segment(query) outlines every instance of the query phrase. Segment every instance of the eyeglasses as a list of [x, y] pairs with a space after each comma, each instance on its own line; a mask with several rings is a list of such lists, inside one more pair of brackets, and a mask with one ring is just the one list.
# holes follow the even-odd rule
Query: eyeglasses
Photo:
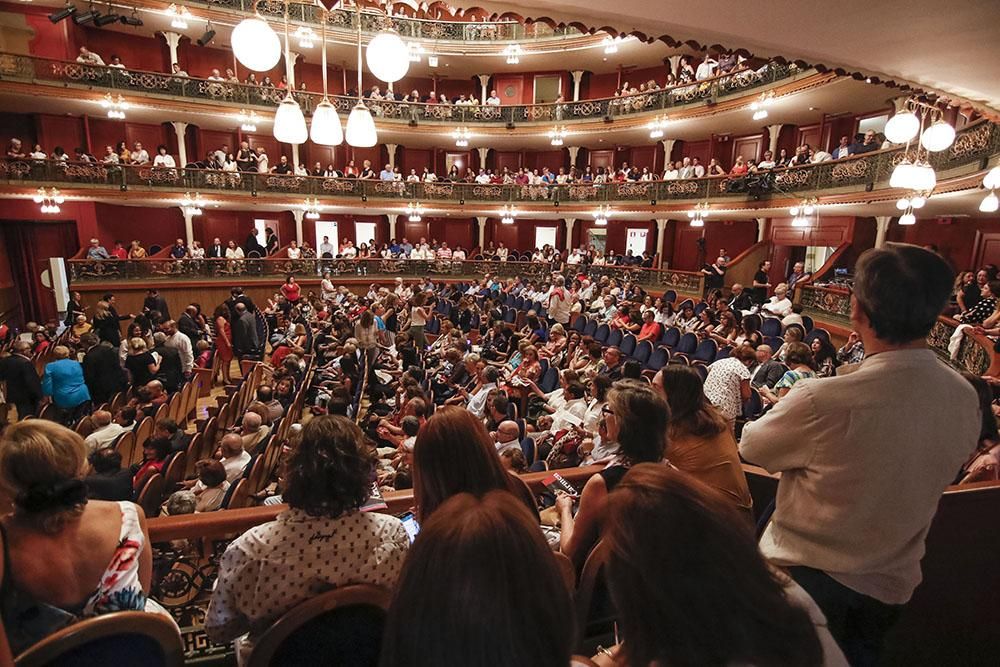
[[614, 415], [614, 414], [613, 410], [608, 406], [606, 405], [601, 407], [601, 413], [604, 415]]

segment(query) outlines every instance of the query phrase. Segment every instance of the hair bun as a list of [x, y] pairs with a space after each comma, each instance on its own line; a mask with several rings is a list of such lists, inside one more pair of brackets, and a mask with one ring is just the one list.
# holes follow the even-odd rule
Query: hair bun
[[66, 510], [87, 501], [87, 486], [81, 479], [72, 479], [46, 484], [34, 484], [15, 498], [15, 505], [29, 513], [37, 513], [56, 510]]

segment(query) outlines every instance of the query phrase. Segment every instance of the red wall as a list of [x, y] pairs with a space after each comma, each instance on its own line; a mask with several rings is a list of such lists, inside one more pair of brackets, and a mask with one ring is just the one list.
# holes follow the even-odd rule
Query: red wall
[[993, 252], [1000, 227], [1000, 218], [972, 219], [940, 218], [920, 218], [914, 226], [899, 226], [895, 219], [890, 224], [887, 239], [893, 242], [911, 243], [918, 245], [936, 245], [939, 251], [952, 265], [956, 270], [965, 270], [976, 269], [988, 263], [1000, 264], [1000, 257]]

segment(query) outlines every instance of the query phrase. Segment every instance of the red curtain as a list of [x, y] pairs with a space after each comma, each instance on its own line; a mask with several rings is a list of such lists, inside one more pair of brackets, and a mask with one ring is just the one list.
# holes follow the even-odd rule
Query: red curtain
[[41, 322], [57, 317], [56, 304], [52, 290], [42, 286], [41, 273], [49, 267], [48, 259], [52, 257], [70, 258], [78, 247], [76, 227], [73, 222], [17, 221], [4, 223], [2, 228], [13, 279], [21, 299], [21, 306], [25, 320]]

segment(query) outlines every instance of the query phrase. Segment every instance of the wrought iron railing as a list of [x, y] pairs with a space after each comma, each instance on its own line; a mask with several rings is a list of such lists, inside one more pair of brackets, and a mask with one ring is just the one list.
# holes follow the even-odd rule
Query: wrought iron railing
[[[99, 260], [73, 259], [68, 262], [71, 283], [115, 281], [156, 281], [251, 278], [283, 280], [288, 275], [314, 279], [329, 271], [334, 278], [390, 279], [395, 277], [418, 278], [430, 275], [445, 279], [476, 278], [487, 274], [504, 278], [520, 277], [533, 280], [543, 280], [562, 267], [546, 262], [485, 260], [335, 259], [310, 258], [305, 259], [272, 258], [192, 259], [150, 258], [131, 260]], [[634, 282], [648, 289], [665, 290], [669, 289], [690, 294], [701, 294], [702, 274], [698, 272], [650, 269], [632, 266], [593, 266], [584, 268], [567, 266], [567, 276], [571, 278], [582, 270], [595, 279], [605, 276], [624, 282]]]
[[[383, 14], [362, 10], [361, 23], [362, 32], [371, 34], [392, 26], [402, 37], [423, 40], [472, 41], [509, 41], [538, 40], [586, 36], [575, 28], [568, 26], [551, 27], [544, 23], [523, 24], [514, 20], [492, 21], [469, 21], [438, 19], [434, 20], [395, 16], [390, 17]], [[258, 12], [263, 16], [277, 18], [284, 16], [285, 4], [282, 0], [263, 0], [256, 3], [252, 0], [190, 0], [187, 5], [197, 5], [239, 13], [249, 16], [253, 14], [255, 3]], [[289, 3], [289, 19], [294, 22], [321, 26], [323, 11], [319, 4]], [[329, 13], [327, 25], [335, 29], [356, 30], [358, 24], [357, 11], [336, 9]]]
[[[392, 201], [499, 203], [517, 202], [527, 205], [544, 205], [628, 202], [652, 204], [675, 201], [732, 200], [766, 196], [773, 193], [789, 195], [831, 189], [863, 186], [871, 188], [887, 181], [904, 154], [900, 148], [872, 152], [848, 158], [765, 172], [746, 178], [715, 177], [695, 179], [600, 183], [578, 182], [556, 185], [484, 184], [446, 181], [432, 182], [381, 181], [376, 179], [336, 178], [198, 169], [68, 162], [58, 160], [0, 159], [0, 183], [54, 185], [69, 188], [110, 187], [123, 192], [132, 189], [182, 192], [293, 195], [306, 197]], [[939, 174], [958, 167], [974, 164], [1000, 153], [1000, 126], [983, 120], [961, 130], [952, 148], [930, 155], [930, 161]]]
[[[440, 104], [379, 100], [366, 100], [377, 119], [402, 121], [407, 123], [438, 122], [457, 124], [515, 124], [527, 122], [557, 122], [561, 123], [657, 113], [702, 102], [712, 102], [786, 79], [800, 72], [795, 66], [771, 63], [757, 70], [743, 70], [699, 82], [633, 95], [562, 103], [500, 106]], [[275, 109], [287, 92], [283, 89], [234, 82], [104, 66], [96, 66], [24, 55], [0, 53], [0, 79], [41, 84], [73, 85], [115, 93], [133, 93], [157, 95], [216, 103], [230, 107]], [[308, 114], [323, 98], [319, 93], [295, 90], [294, 95]], [[330, 96], [333, 103], [342, 114], [348, 114], [358, 100], [355, 96]]]

